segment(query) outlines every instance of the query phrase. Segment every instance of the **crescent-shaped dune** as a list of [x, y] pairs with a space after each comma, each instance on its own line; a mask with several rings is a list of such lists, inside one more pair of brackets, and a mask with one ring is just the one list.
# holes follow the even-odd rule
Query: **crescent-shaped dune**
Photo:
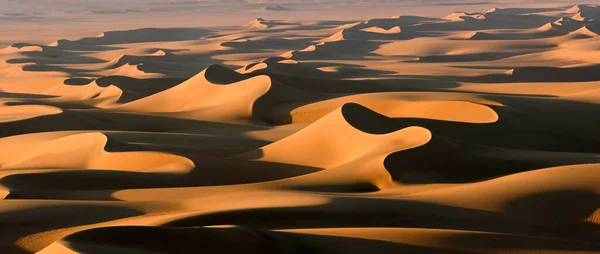
[[[407, 149], [424, 144], [430, 139], [431, 135], [428, 130], [417, 127], [410, 127], [402, 130], [394, 131], [393, 126], [386, 126], [385, 119], [387, 118], [357, 104], [346, 104], [323, 117], [306, 128], [286, 138], [255, 151], [240, 155], [237, 158], [256, 159], [266, 161], [322, 168], [329, 168], [353, 161], [365, 156], [374, 156], [378, 154], [386, 154], [401, 150]], [[331, 147], [326, 146], [319, 150], [315, 149], [317, 142], [341, 144], [341, 146]], [[358, 119], [366, 119], [369, 124], [361, 125], [352, 124]], [[288, 149], [291, 149], [297, 153], [290, 153]]]
[[[223, 67], [214, 65], [209, 67], [197, 75], [174, 87], [147, 97], [108, 109], [112, 111], [134, 112], [174, 116], [179, 118], [231, 122], [242, 122], [256, 120], [267, 120], [273, 105], [279, 104], [283, 101], [306, 100], [311, 98], [310, 94], [281, 84], [267, 76], [248, 77]], [[184, 95], [192, 95], [196, 96], [185, 96], [187, 99], [182, 100], [178, 99]]]
[[481, 123], [488, 123], [498, 121], [498, 115], [490, 108], [486, 106], [466, 101], [439, 100], [431, 99], [433, 100], [417, 101], [411, 100], [409, 96], [404, 97], [402, 93], [379, 93], [377, 94], [370, 94], [349, 96], [328, 100], [306, 105], [291, 111], [292, 122], [312, 122], [322, 117], [333, 109], [342, 105], [347, 102], [353, 102], [358, 103], [384, 115], [391, 117], [420, 118], [460, 122]]
[[194, 77], [179, 85], [154, 95], [113, 108], [113, 110], [132, 112], [157, 113], [168, 113], [180, 115], [187, 118], [192, 117], [197, 119], [208, 118], [215, 120], [231, 120], [248, 118], [252, 116], [252, 105], [258, 98], [268, 92], [271, 85], [270, 77], [262, 76], [246, 79], [239, 74], [219, 66], [211, 66]]
[[2, 6], [0, 37], [0, 254], [111, 253], [521, 253], [600, 253], [600, 78], [600, 9], [598, 5], [545, 1], [340, 1], [144, 1], [64, 1], [13, 1]]

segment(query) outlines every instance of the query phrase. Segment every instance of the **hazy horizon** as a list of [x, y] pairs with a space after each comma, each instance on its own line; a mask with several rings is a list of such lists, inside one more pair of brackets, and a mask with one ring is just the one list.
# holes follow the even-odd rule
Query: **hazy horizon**
[[[482, 12], [494, 7], [562, 7], [573, 5], [573, 1], [512, 1], [508, 0], [492, 1], [474, 0], [470, 1], [412, 0], [400, 1], [386, 0], [352, 1], [342, 0], [314, 1], [275, 1], [253, 1], [249, 0], [205, 1], [176, 0], [166, 1], [145, 0], [131, 1], [100, 0], [72, 1], [46, 1], [1, 0], [0, 5], [3, 9], [0, 13], [0, 21], [5, 26], [0, 32], [0, 48], [17, 42], [50, 43], [58, 38], [67, 39], [95, 36], [102, 32], [152, 27], [195, 27], [240, 26], [257, 17], [285, 20], [362, 20], [401, 15], [413, 15], [439, 18], [457, 10], [475, 12]], [[600, 2], [596, 1], [586, 1], [592, 5]]]

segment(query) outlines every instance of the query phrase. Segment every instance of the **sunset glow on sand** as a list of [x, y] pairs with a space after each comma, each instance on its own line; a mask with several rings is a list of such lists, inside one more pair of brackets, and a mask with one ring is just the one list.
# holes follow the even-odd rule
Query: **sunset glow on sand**
[[0, 133], [0, 254], [146, 253], [600, 253], [600, 6], [593, 2], [578, 4], [572, 1], [381, 1], [242, 1], [136, 1], [96, 0], [20, 1], [0, 0]]

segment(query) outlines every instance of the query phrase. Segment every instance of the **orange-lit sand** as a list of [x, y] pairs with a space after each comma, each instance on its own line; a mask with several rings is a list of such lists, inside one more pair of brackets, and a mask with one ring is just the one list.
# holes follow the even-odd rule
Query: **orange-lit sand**
[[[305, 21], [259, 18], [232, 27], [182, 28], [148, 28], [110, 32], [80, 39], [59, 39], [49, 44], [17, 43], [0, 50], [0, 253], [322, 253], [600, 253], [600, 7], [593, 5], [549, 6], [523, 4], [523, 8], [492, 8], [487, 11], [447, 9], [446, 15], [414, 16], [389, 16], [360, 21], [348, 16], [348, 21]], [[276, 17], [301, 15], [291, 7], [267, 6], [254, 13], [277, 12]]]

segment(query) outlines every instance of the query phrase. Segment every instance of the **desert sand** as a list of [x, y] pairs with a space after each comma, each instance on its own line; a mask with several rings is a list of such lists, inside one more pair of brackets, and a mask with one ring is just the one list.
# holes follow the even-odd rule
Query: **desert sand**
[[[147, 5], [118, 10], [95, 8], [78, 31], [63, 21], [91, 11], [54, 9], [38, 36], [31, 28], [32, 14], [25, 12], [5, 13], [4, 20], [11, 28], [0, 33], [0, 42], [14, 40], [0, 50], [0, 253], [61, 253], [600, 253], [600, 6], [592, 4], [511, 2], [495, 8], [491, 3], [416, 4], [382, 5], [361, 13], [369, 4], [355, 4], [327, 18], [303, 18], [306, 13], [334, 12], [337, 2], [309, 5], [293, 2], [279, 5], [248, 1], [239, 5], [240, 15], [214, 7], [211, 25], [177, 23], [194, 19], [187, 11], [157, 27], [140, 19], [156, 12], [158, 21], [176, 8], [210, 8], [207, 2], [166, 6], [150, 0]], [[124, 17], [117, 27], [109, 24], [117, 15]], [[98, 36], [81, 36], [104, 28]]]

